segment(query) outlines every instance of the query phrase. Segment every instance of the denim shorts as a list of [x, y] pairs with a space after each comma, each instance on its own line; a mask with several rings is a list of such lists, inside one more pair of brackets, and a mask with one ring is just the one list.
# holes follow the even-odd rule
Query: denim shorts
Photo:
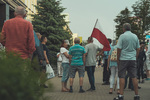
[[70, 67], [69, 63], [62, 63], [63, 71], [62, 82], [67, 82], [69, 77], [69, 71]]
[[85, 70], [85, 66], [71, 66], [70, 68], [69, 77], [71, 78], [75, 78], [76, 71], [78, 71], [79, 77], [84, 77]]
[[126, 74], [126, 71], [128, 71], [129, 77], [132, 78], [137, 78], [137, 65], [135, 60], [121, 60], [120, 62], [119, 60], [119, 64], [118, 68], [119, 66], [118, 70], [118, 74], [119, 78], [125, 78]]

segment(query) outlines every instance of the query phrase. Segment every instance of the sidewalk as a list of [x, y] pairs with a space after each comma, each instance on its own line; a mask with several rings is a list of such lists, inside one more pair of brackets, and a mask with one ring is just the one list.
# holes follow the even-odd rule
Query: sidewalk
[[[65, 92], [67, 93], [61, 92], [61, 78], [56, 77], [52, 79], [48, 80], [50, 81], [47, 81], [52, 83], [54, 88], [52, 92], [45, 91], [44, 96], [45, 98], [46, 96], [47, 100], [113, 100], [113, 98], [117, 96], [117, 94], [114, 90], [113, 94], [109, 94], [108, 91], [109, 93], [109, 85], [102, 85], [102, 72], [103, 74], [102, 68], [96, 68], [95, 75], [95, 79], [96, 91], [92, 92], [78, 93], [79, 89], [79, 79], [77, 74], [76, 73], [76, 77], [74, 81], [74, 87], [73, 85], [74, 92], [72, 93]], [[150, 81], [145, 81], [145, 83], [144, 84], [140, 84], [138, 85], [142, 87], [143, 88], [139, 90], [139, 95], [140, 93], [141, 99], [139, 100], [150, 100]], [[135, 100], [133, 99], [134, 95], [134, 92], [128, 89], [125, 89], [124, 94], [124, 100]], [[88, 80], [87, 73], [85, 73], [84, 84], [83, 89], [88, 90], [90, 86]], [[69, 85], [68, 86], [69, 88]]]

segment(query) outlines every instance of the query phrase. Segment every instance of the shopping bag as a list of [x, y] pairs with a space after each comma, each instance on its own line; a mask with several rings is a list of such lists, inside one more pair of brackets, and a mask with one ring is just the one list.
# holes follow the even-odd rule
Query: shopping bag
[[47, 78], [49, 79], [55, 77], [54, 71], [51, 66], [52, 65], [48, 64], [46, 66], [46, 70]]

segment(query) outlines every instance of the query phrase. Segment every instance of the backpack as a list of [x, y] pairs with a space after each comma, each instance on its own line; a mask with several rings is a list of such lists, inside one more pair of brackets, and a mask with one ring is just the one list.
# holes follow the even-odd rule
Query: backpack
[[113, 50], [111, 56], [111, 61], [117, 61], [117, 48]]

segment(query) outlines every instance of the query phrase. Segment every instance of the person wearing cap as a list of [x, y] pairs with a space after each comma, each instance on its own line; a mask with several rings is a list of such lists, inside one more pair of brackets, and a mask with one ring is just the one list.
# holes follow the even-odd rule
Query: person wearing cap
[[69, 41], [67, 40], [63, 40], [61, 46], [60, 51], [62, 59], [62, 61], [63, 73], [61, 83], [62, 81], [62, 92], [68, 92], [69, 90], [67, 87], [67, 83], [69, 76], [69, 67], [70, 69], [69, 60], [69, 56], [68, 51], [69, 53], [68, 49], [67, 51], [68, 45], [70, 45]]
[[83, 80], [85, 69], [85, 65], [84, 67], [85, 63], [85, 52], [86, 54], [84, 47], [83, 47], [79, 45], [80, 41], [80, 40], [79, 38], [75, 38], [74, 43], [76, 44], [70, 48], [69, 51], [69, 61], [71, 66], [70, 67], [69, 75], [70, 79], [70, 88], [69, 92], [72, 93], [73, 91], [73, 87], [72, 89], [74, 79], [75, 77], [76, 72], [77, 70], [79, 74], [80, 88], [79, 93], [81, 93], [85, 92], [82, 88], [83, 84]]

